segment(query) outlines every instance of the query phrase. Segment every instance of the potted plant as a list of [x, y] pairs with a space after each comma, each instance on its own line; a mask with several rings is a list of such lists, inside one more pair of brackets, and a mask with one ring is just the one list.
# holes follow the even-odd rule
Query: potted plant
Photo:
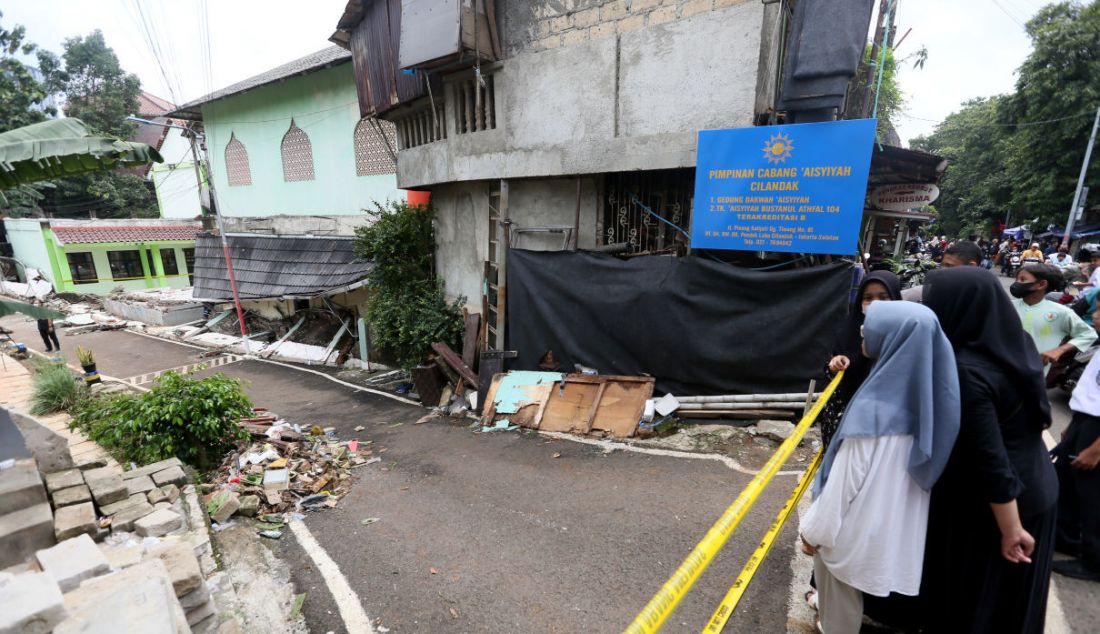
[[84, 371], [84, 379], [87, 385], [100, 383], [101, 380], [96, 368], [96, 363], [94, 354], [91, 350], [79, 345], [76, 348], [78, 359]]

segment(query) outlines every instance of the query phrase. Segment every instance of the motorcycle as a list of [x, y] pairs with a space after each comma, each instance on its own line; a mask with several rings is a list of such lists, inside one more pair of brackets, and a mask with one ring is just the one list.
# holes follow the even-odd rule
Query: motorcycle
[[1004, 256], [1001, 270], [1002, 274], [1008, 277], [1015, 277], [1015, 276], [1022, 264], [1022, 254], [1019, 250], [1014, 250], [1009, 252]]
[[1087, 365], [1100, 346], [1095, 345], [1083, 351], [1080, 351], [1073, 355], [1065, 355], [1051, 367], [1046, 379], [1048, 388], [1058, 387], [1069, 393], [1073, 391], [1080, 380]]
[[897, 273], [903, 289], [924, 285], [923, 284], [927, 272], [939, 268], [939, 266], [933, 259], [926, 257], [910, 257], [903, 260], [903, 267]]

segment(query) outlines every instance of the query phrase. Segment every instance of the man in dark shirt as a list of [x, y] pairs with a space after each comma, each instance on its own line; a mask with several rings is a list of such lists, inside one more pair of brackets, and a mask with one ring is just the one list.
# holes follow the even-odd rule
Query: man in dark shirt
[[[45, 352], [60, 351], [61, 347], [55, 331], [52, 319], [38, 319], [37, 324], [38, 330], [45, 345]], [[41, 305], [41, 302], [35, 302], [36, 305]]]

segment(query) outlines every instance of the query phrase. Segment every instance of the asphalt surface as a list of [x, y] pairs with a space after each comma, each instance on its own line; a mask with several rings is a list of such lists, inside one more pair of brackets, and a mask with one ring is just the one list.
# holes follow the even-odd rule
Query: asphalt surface
[[[336, 427], [339, 438], [369, 439], [382, 462], [356, 469], [358, 480], [337, 508], [310, 515], [305, 522], [325, 551], [336, 561], [370, 617], [393, 632], [621, 632], [751, 478], [718, 462], [617, 451], [520, 432], [474, 433], [467, 421], [414, 424], [427, 410], [333, 383], [323, 377], [259, 361], [243, 361], [213, 369], [241, 379], [254, 402], [298, 423]], [[697, 632], [705, 624], [794, 485], [794, 477], [779, 477], [665, 626], [667, 632]], [[795, 528], [788, 525], [730, 621], [729, 631], [785, 632]], [[121, 331], [61, 337], [65, 353], [78, 343], [95, 350], [104, 373], [121, 378], [196, 362], [199, 351]], [[303, 611], [312, 632], [346, 631], [322, 578], [289, 532], [276, 546], [288, 562], [297, 589], [308, 593]], [[36, 348], [42, 349], [33, 323], [10, 317], [0, 322]], [[366, 527], [361, 521], [372, 516], [380, 520]], [[162, 358], [160, 368], [145, 362]]]
[[[523, 433], [473, 433], [464, 422], [414, 424], [426, 410], [333, 383], [324, 377], [258, 361], [243, 361], [201, 373], [219, 371], [242, 379], [253, 401], [299, 423], [336, 426], [339, 437], [370, 440], [381, 463], [357, 469], [357, 482], [337, 508], [308, 516], [306, 525], [341, 569], [372, 619], [394, 632], [619, 632], [660, 586], [750, 478], [715, 462], [621, 452], [604, 453], [600, 448]], [[788, 494], [794, 478], [778, 478], [664, 628], [669, 632], [699, 631]], [[74, 362], [77, 342], [96, 351], [102, 373], [122, 378], [196, 362], [201, 351], [124, 332], [99, 332], [61, 338], [64, 355]], [[738, 632], [785, 632], [795, 529], [788, 524], [746, 594], [726, 631]], [[275, 546], [287, 561], [298, 591], [308, 593], [303, 612], [313, 632], [345, 632], [332, 596], [290, 533]], [[1070, 632], [1092, 632], [1100, 618], [1096, 584], [1054, 576]], [[0, 319], [0, 323], [35, 349], [43, 349], [34, 324], [17, 316]], [[1069, 422], [1068, 394], [1051, 390], [1056, 438]], [[359, 523], [365, 518], [380, 518], [368, 527]]]

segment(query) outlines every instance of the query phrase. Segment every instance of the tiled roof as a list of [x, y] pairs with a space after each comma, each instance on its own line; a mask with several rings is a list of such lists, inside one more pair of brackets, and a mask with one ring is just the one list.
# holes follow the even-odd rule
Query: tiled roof
[[[353, 238], [268, 236], [262, 235], [227, 235], [239, 294], [242, 299], [260, 299], [290, 296], [306, 297], [319, 295], [351, 285], [364, 279], [374, 267], [373, 263], [358, 259], [354, 253]], [[227, 300], [232, 299], [220, 238], [204, 233], [196, 240], [193, 296], [198, 299]]]
[[298, 75], [304, 74], [330, 66], [351, 61], [351, 53], [338, 46], [331, 46], [321, 50], [219, 90], [178, 107], [170, 116], [187, 119], [201, 120], [201, 106], [211, 102]]
[[153, 117], [162, 115], [176, 108], [176, 106], [170, 102], [144, 91], [140, 91], [138, 98], [138, 114], [143, 117]]
[[55, 226], [50, 229], [61, 244], [81, 244], [181, 240], [194, 240], [201, 231], [201, 227], [197, 225], [176, 225], [136, 226]]

